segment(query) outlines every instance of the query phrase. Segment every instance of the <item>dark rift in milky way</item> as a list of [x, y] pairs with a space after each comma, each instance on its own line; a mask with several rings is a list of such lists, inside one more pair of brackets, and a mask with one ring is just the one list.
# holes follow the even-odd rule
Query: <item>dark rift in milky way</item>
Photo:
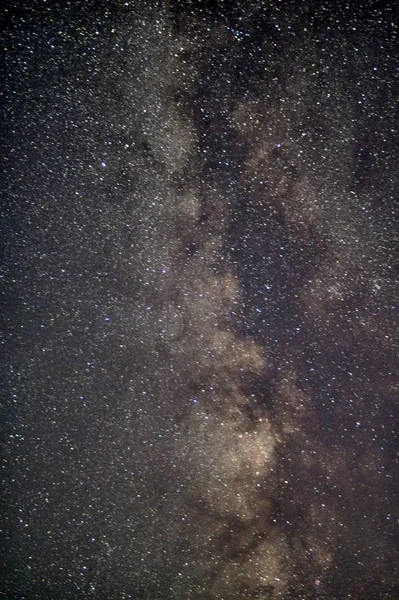
[[[390, 510], [384, 473], [386, 457], [368, 440], [376, 398], [390, 406], [390, 386], [382, 374], [389, 369], [393, 331], [374, 309], [380, 286], [387, 286], [390, 275], [388, 249], [382, 245], [383, 223], [371, 222], [370, 211], [384, 177], [377, 171], [366, 176], [376, 182], [366, 193], [356, 171], [356, 151], [362, 119], [356, 113], [357, 86], [348, 66], [342, 67], [338, 52], [350, 53], [344, 36], [331, 41], [336, 54], [329, 57], [293, 13], [282, 17], [280, 41], [257, 25], [257, 8], [235, 28], [222, 19], [176, 13], [137, 36], [141, 43], [147, 35], [146, 63], [138, 77], [126, 81], [144, 118], [141, 129], [154, 179], [140, 208], [148, 226], [142, 228], [143, 310], [147, 309], [149, 373], [160, 373], [157, 388], [159, 407], [171, 420], [164, 449], [165, 499], [158, 518], [166, 525], [170, 509], [178, 512], [169, 542], [180, 551], [175, 554], [176, 574], [170, 579], [170, 594], [180, 598], [287, 598], [289, 593], [309, 596], [330, 589], [359, 595], [364, 582], [396, 577], [388, 569], [394, 551], [379, 520]], [[370, 336], [379, 347], [380, 358], [369, 352]], [[246, 39], [256, 33], [253, 45]], [[372, 522], [365, 516], [376, 511]], [[137, 99], [137, 81], [142, 95]]]
[[[58, 201], [44, 215], [59, 244], [60, 265], [71, 272], [71, 285], [33, 293], [62, 308], [66, 296], [74, 308], [62, 334], [75, 345], [55, 344], [32, 365], [27, 358], [24, 378], [36, 373], [38, 394], [69, 398], [68, 392], [53, 392], [60, 379], [75, 393], [82, 381], [94, 399], [53, 409], [49, 431], [62, 444], [66, 434], [57, 433], [58, 414], [65, 413], [71, 439], [82, 430], [80, 459], [70, 459], [70, 472], [39, 441], [39, 420], [29, 416], [31, 436], [26, 454], [55, 498], [53, 482], [58, 481], [66, 497], [63, 510], [53, 499], [32, 526], [42, 545], [34, 571], [40, 593], [63, 590], [62, 574], [80, 570], [80, 588], [89, 597], [197, 600], [354, 598], [394, 599], [398, 575], [395, 539], [394, 461], [393, 424], [397, 418], [397, 330], [393, 317], [398, 291], [394, 268], [395, 233], [392, 172], [394, 167], [393, 93], [389, 82], [389, 42], [371, 30], [374, 17], [321, 3], [319, 13], [306, 2], [239, 3], [230, 10], [204, 3], [167, 2], [160, 8], [143, 1], [130, 9], [105, 32], [101, 70], [77, 83], [84, 99], [81, 115], [95, 114], [94, 134], [73, 137], [95, 149], [90, 173], [102, 172], [89, 182], [77, 162], [65, 179], [70, 210]], [[70, 527], [67, 559], [60, 560], [49, 540], [57, 527], [62, 532], [62, 510]], [[95, 524], [89, 553], [73, 527], [88, 513]], [[32, 269], [41, 283], [50, 252], [44, 250]], [[65, 99], [74, 74], [68, 70], [60, 85]], [[91, 354], [82, 377], [71, 364]], [[110, 334], [102, 339], [96, 328], [98, 311]], [[31, 555], [34, 536], [20, 545]], [[60, 321], [70, 308], [54, 311]], [[68, 167], [67, 150], [57, 147]], [[386, 42], [386, 56], [375, 47]], [[46, 474], [49, 461], [58, 473]], [[31, 244], [47, 245], [40, 237]]]

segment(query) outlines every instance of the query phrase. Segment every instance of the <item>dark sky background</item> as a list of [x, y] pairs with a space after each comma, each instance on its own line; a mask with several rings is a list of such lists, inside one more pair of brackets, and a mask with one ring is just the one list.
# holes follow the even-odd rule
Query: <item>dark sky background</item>
[[399, 597], [398, 508], [398, 234], [398, 19], [396, 2], [284, 1], [196, 2], [13, 0], [1, 8], [3, 48], [2, 93], [1, 313], [2, 317], [2, 497], [0, 597], [5, 599], [210, 600], [395, 600]]

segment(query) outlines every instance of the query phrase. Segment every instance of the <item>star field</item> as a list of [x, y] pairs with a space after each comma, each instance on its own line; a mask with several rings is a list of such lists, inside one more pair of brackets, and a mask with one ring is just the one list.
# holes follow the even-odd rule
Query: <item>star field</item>
[[2, 493], [0, 598], [75, 598], [151, 600], [395, 600], [398, 596], [398, 242], [397, 17], [394, 3], [297, 2], [293, 0], [226, 2], [34, 2], [15, 2], [1, 9], [5, 65], [2, 76], [2, 156], [4, 201], [1, 206], [2, 389]]

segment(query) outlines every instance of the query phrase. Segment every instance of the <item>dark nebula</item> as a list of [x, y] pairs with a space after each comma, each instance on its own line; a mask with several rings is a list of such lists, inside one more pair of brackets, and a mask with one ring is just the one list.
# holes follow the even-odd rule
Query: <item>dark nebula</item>
[[4, 61], [2, 72], [2, 132], [3, 200], [1, 205], [2, 391], [2, 498], [0, 599], [207, 600], [396, 600], [399, 596], [398, 371], [398, 9], [395, 2], [272, 1], [209, 2], [205, 1], [93, 0], [13, 0], [1, 8]]

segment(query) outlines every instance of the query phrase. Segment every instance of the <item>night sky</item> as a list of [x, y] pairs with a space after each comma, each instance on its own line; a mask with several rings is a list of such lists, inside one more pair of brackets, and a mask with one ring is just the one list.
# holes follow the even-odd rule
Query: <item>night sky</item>
[[261, 0], [231, 2], [130, 0], [12, 0], [0, 9], [3, 55], [1, 81], [2, 199], [1, 204], [1, 490], [1, 539], [0, 598], [28, 600], [88, 598], [110, 600], [393, 600], [399, 598], [398, 348], [399, 264], [398, 8], [396, 2]]

